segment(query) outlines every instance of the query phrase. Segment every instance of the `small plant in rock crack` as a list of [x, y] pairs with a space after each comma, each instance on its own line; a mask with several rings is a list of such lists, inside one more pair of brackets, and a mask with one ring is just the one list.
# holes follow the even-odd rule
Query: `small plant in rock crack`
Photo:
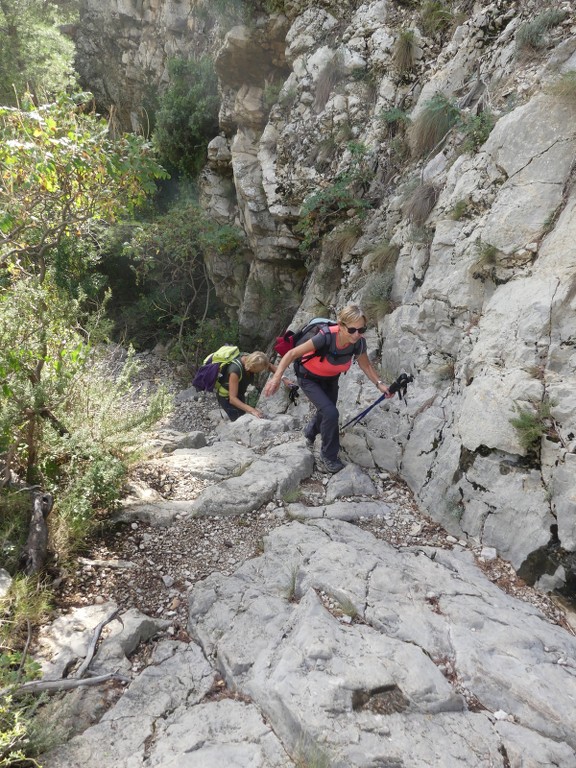
[[340, 55], [336, 54], [331, 61], [327, 62], [319, 74], [316, 83], [316, 94], [314, 104], [315, 111], [319, 113], [324, 109], [334, 87], [338, 83], [343, 79], [344, 75], [343, 63]]
[[291, 567], [290, 572], [288, 585], [285, 590], [285, 595], [286, 599], [290, 602], [297, 602], [297, 585], [299, 569], [299, 565], [294, 563]]
[[439, 190], [434, 184], [428, 183], [423, 183], [415, 188], [410, 198], [405, 205], [403, 211], [411, 223], [417, 227], [422, 227], [437, 202], [439, 194]]
[[443, 364], [439, 365], [435, 372], [438, 381], [442, 382], [447, 380], [452, 382], [455, 378], [455, 360], [449, 359], [444, 362]]
[[392, 290], [394, 277], [394, 271], [390, 270], [371, 277], [362, 294], [362, 304], [369, 316], [380, 320], [392, 311], [394, 306], [390, 299]]
[[454, 17], [448, 4], [439, 0], [428, 0], [421, 6], [420, 17], [420, 21], [422, 29], [425, 35], [432, 37], [445, 34], [454, 24]]
[[385, 272], [389, 271], [394, 272], [395, 267], [400, 253], [400, 248], [397, 244], [392, 244], [389, 240], [385, 239], [375, 246], [373, 250], [368, 254], [367, 263], [367, 271], [372, 272]]
[[293, 756], [295, 768], [330, 768], [330, 761], [328, 755], [316, 745], [311, 743], [307, 740], [303, 740], [296, 748], [296, 754]]
[[478, 238], [475, 242], [478, 254], [478, 264], [481, 266], [492, 266], [496, 264], [499, 251], [497, 247]]
[[449, 218], [455, 221], [459, 221], [465, 218], [469, 214], [470, 210], [470, 203], [469, 199], [461, 199], [457, 201], [449, 212]]
[[422, 157], [440, 148], [448, 133], [457, 122], [460, 115], [460, 110], [454, 102], [441, 92], [437, 92], [425, 105], [412, 124], [409, 130], [409, 143], [413, 158]]
[[399, 34], [394, 46], [392, 58], [394, 67], [401, 77], [408, 75], [414, 68], [416, 61], [417, 44], [414, 31], [410, 29], [402, 29]]
[[357, 223], [349, 223], [337, 229], [331, 233], [330, 237], [325, 239], [324, 246], [324, 253], [330, 260], [348, 254], [357, 242], [362, 232], [361, 226]]
[[340, 598], [336, 598], [340, 609], [343, 615], [347, 616], [353, 620], [359, 616], [358, 611], [355, 605], [351, 599], [345, 596]]
[[447, 515], [454, 518], [459, 521], [461, 520], [465, 510], [464, 502], [460, 499], [447, 500], [445, 508]]
[[410, 119], [404, 111], [396, 107], [394, 107], [389, 109], [383, 110], [378, 114], [378, 119], [382, 120], [387, 125], [387, 133], [390, 138], [403, 133], [410, 124]]
[[284, 492], [282, 495], [282, 501], [286, 504], [296, 503], [300, 501], [302, 497], [302, 493], [299, 488], [295, 488]]
[[551, 416], [551, 411], [555, 404], [546, 397], [541, 402], [535, 403], [530, 407], [522, 407], [515, 402], [514, 406], [517, 416], [510, 419], [510, 424], [515, 428], [521, 445], [527, 453], [537, 453], [543, 437], [558, 438]]
[[576, 108], [576, 71], [572, 70], [561, 75], [560, 78], [546, 88], [545, 91], [549, 94], [557, 98], [561, 101], [570, 105]]
[[486, 110], [476, 115], [462, 114], [459, 120], [459, 126], [464, 134], [464, 140], [462, 144], [462, 151], [470, 153], [476, 152], [487, 140], [496, 122], [496, 117], [491, 111]]

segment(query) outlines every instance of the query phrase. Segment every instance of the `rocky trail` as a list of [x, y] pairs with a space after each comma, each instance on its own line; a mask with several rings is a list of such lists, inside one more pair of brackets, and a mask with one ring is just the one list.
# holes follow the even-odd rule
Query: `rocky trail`
[[576, 639], [571, 619], [553, 598], [525, 585], [495, 552], [450, 535], [418, 509], [407, 486], [386, 472], [358, 467], [351, 462], [336, 476], [319, 473], [302, 437], [303, 403], [295, 414], [271, 411], [269, 420], [246, 417], [233, 424], [224, 421], [211, 399], [178, 393], [174, 412], [149, 439], [156, 453], [136, 468], [114, 527], [78, 563], [78, 568], [60, 588], [61, 616], [41, 634], [40, 649], [46, 676], [59, 677], [74, 669], [86, 653], [96, 626], [118, 610], [119, 617], [106, 624], [91, 669], [94, 675], [118, 671], [125, 681], [72, 691], [54, 704], [60, 714], [74, 712], [71, 741], [43, 756], [44, 768], [70, 766], [155, 766], [277, 768], [367, 767], [534, 766], [576, 766], [572, 711], [576, 696]]
[[[281, 498], [239, 515], [220, 515], [193, 517], [176, 510], [174, 526], [160, 524], [149, 511], [167, 502], [193, 502], [210, 482], [189, 470], [186, 459], [177, 462], [170, 452], [182, 450], [179, 446], [212, 444], [218, 440], [218, 429], [226, 431], [227, 420], [210, 395], [186, 393], [182, 397], [175, 373], [156, 356], [144, 355], [143, 382], [145, 392], [160, 380], [176, 393], [176, 407], [150, 437], [150, 448], [156, 457], [135, 467], [126, 486], [129, 505], [100, 540], [93, 542], [91, 553], [79, 559], [74, 578], [64, 581], [59, 599], [63, 608], [114, 600], [122, 609], [136, 608], [146, 614], [171, 619], [174, 633], [185, 631], [187, 616], [186, 593], [194, 584], [215, 571], [230, 575], [242, 562], [263, 552], [264, 536], [287, 519], [290, 498], [305, 505], [317, 506], [324, 500], [330, 476], [317, 469], [294, 490]], [[373, 483], [373, 499], [387, 505], [396, 505], [396, 511], [370, 519], [359, 517], [355, 524], [394, 546], [426, 546], [470, 549], [490, 579], [512, 594], [536, 605], [554, 622], [569, 626], [564, 607], [554, 598], [528, 586], [517, 577], [513, 568], [490, 551], [485, 551], [451, 535], [419, 509], [405, 483], [388, 473], [374, 470], [368, 473]], [[302, 438], [300, 432], [283, 434], [282, 440], [296, 441]], [[279, 438], [275, 436], [256, 448], [262, 452]]]

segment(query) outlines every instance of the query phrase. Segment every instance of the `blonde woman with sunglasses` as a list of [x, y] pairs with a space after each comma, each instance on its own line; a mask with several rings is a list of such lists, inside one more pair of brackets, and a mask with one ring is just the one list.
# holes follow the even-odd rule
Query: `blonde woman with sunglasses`
[[283, 356], [274, 374], [264, 389], [265, 396], [273, 395], [279, 388], [283, 373], [293, 362], [299, 386], [316, 409], [316, 414], [304, 431], [308, 446], [312, 449], [317, 436], [321, 435], [321, 462], [326, 471], [336, 473], [345, 466], [339, 459], [340, 444], [339, 439], [339, 413], [337, 407], [339, 376], [350, 368], [353, 358], [357, 361], [360, 368], [382, 394], [389, 394], [389, 390], [368, 359], [366, 342], [363, 336], [367, 329], [367, 319], [362, 309], [356, 305], [348, 305], [340, 311], [337, 318], [338, 324], [318, 333], [310, 339], [295, 347]]

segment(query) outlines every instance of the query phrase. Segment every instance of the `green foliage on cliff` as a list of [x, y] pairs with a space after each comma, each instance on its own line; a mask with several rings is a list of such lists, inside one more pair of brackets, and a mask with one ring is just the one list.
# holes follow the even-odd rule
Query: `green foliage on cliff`
[[568, 15], [568, 11], [555, 8], [549, 8], [536, 16], [531, 20], [520, 25], [516, 33], [516, 43], [517, 51], [526, 52], [534, 52], [541, 49], [546, 45], [547, 39], [547, 33], [552, 29], [562, 23]]
[[520, 444], [527, 453], [538, 453], [542, 439], [547, 436], [557, 440], [557, 437], [551, 414], [554, 403], [546, 398], [540, 402], [534, 403], [532, 407], [521, 407], [516, 402], [514, 406], [517, 416], [510, 419], [510, 424], [515, 428]]
[[302, 238], [299, 248], [305, 253], [315, 246], [321, 237], [345, 217], [364, 217], [371, 204], [368, 200], [362, 198], [361, 194], [363, 186], [370, 181], [371, 171], [366, 167], [367, 151], [365, 146], [357, 142], [349, 142], [347, 148], [350, 158], [347, 169], [335, 176], [334, 181], [309, 195], [305, 200], [300, 213], [300, 217], [294, 229]]
[[1, 0], [0, 5], [0, 104], [16, 104], [17, 95], [26, 89], [34, 95], [36, 99], [51, 98], [73, 86], [76, 78], [73, 67], [74, 43], [62, 34], [58, 26], [74, 20], [76, 15], [75, 3], [57, 3], [50, 0]]
[[159, 110], [156, 116], [156, 126], [153, 136], [153, 142], [163, 164], [179, 173], [190, 176], [197, 175], [205, 161], [207, 144], [218, 132], [219, 99], [217, 78], [212, 60], [206, 56], [199, 59], [174, 59], [168, 62], [170, 85], [162, 97]]

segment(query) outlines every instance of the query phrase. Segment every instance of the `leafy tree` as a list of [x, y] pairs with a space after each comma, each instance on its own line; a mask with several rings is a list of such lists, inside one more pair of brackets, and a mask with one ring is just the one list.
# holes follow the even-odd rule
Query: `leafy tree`
[[73, 42], [62, 34], [59, 27], [64, 22], [73, 21], [77, 14], [76, 1], [55, 3], [50, 0], [0, 0], [0, 103], [15, 105], [16, 95], [27, 89], [39, 100], [46, 97], [51, 98], [73, 86], [75, 79], [73, 67], [74, 47]]
[[170, 86], [162, 97], [160, 109], [156, 116], [156, 127], [153, 138], [154, 143], [159, 153], [161, 161], [186, 175], [196, 175], [203, 164], [208, 141], [217, 134], [218, 126], [219, 99], [216, 74], [211, 59], [203, 57], [197, 60], [172, 59], [169, 63]]
[[0, 193], [0, 266], [15, 274], [36, 275], [42, 280], [58, 246], [67, 239], [90, 234], [95, 221], [114, 221], [121, 215], [129, 213], [149, 194], [155, 190], [154, 179], [167, 175], [153, 159], [148, 147], [140, 138], [128, 135], [114, 141], [109, 138], [106, 123], [88, 112], [89, 94], [83, 94], [76, 100], [63, 96], [55, 103], [36, 108], [28, 98], [19, 108], [0, 107], [0, 171], [3, 181]]
[[[123, 304], [115, 314], [117, 320], [133, 343], [149, 345], [159, 341], [176, 340], [175, 353], [189, 363], [204, 351], [197, 343], [196, 326], [212, 315], [216, 307], [204, 255], [211, 253], [226, 258], [237, 258], [245, 244], [244, 234], [237, 227], [219, 224], [204, 214], [194, 198], [184, 197], [162, 215], [149, 222], [140, 223], [125, 240], [123, 247], [124, 270], [129, 266], [135, 281], [131, 291], [139, 295], [135, 302], [125, 294]], [[110, 264], [110, 259], [105, 259], [101, 267], [106, 271]]]
[[129, 212], [154, 188], [154, 179], [165, 175], [139, 137], [124, 137], [114, 142], [108, 136], [106, 124], [87, 111], [87, 96], [74, 100], [64, 97], [52, 104], [36, 108], [28, 98], [21, 108], [0, 108], [0, 330], [0, 452], [4, 459], [4, 481], [13, 466], [25, 467], [28, 480], [36, 480], [39, 462], [38, 449], [44, 424], [50, 423], [62, 437], [68, 431], [55, 412], [65, 410], [70, 382], [88, 356], [89, 336], [82, 328], [85, 322], [80, 299], [71, 299], [55, 281], [59, 270], [64, 271], [68, 252], [75, 255], [74, 269], [83, 271], [75, 250], [64, 247], [72, 241], [92, 233], [96, 221], [112, 221]]

